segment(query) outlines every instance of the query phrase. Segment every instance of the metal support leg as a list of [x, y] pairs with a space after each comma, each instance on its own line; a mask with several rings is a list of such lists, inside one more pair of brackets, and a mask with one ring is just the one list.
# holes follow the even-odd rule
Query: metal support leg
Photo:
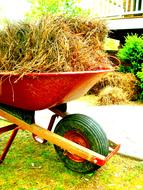
[[12, 144], [12, 143], [16, 136], [19, 129], [18, 127], [14, 129], [5, 147], [1, 156], [0, 157], [0, 162], [1, 164], [4, 160]]
[[10, 124], [12, 125], [4, 126], [5, 127], [0, 127], [0, 134], [2, 134], [11, 130], [13, 130], [18, 126], [14, 124]]
[[[47, 128], [47, 130], [51, 131], [54, 124], [55, 120], [58, 116], [59, 115], [56, 114], [52, 115], [52, 116], [50, 120], [49, 124]], [[46, 140], [41, 138], [34, 134], [32, 134], [33, 137], [35, 141], [39, 143], [44, 144], [48, 141]]]

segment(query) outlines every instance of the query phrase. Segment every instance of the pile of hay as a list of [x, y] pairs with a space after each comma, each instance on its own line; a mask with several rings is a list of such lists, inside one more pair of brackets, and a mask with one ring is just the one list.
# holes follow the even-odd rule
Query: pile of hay
[[112, 105], [117, 104], [115, 105], [122, 104], [128, 103], [128, 99], [127, 94], [123, 89], [116, 87], [106, 86], [108, 87], [103, 88], [101, 92], [99, 94], [97, 100], [97, 104], [100, 105]]
[[[99, 95], [99, 94], [104, 88], [108, 86], [113, 87], [117, 87], [121, 89], [126, 93], [126, 97], [129, 101], [132, 100], [136, 100], [139, 93], [139, 88], [137, 84], [139, 83], [139, 82], [135, 76], [133, 74], [129, 73], [124, 74], [126, 73], [115, 72], [111, 72], [111, 73], [106, 74], [103, 78], [92, 87], [89, 92], [92, 94]], [[118, 92], [117, 90], [116, 95]], [[115, 92], [115, 89], [114, 90]]]
[[61, 72], [76, 71], [95, 70], [99, 68], [109, 68], [110, 62], [102, 47], [104, 39], [107, 36], [108, 30], [104, 22], [100, 20], [92, 20], [88, 21], [82, 18], [71, 18], [60, 16], [53, 16], [49, 15], [40, 19], [40, 20], [34, 23], [23, 23], [10, 24], [4, 28], [4, 30], [0, 31], [0, 72], [24, 73], [35, 72]]

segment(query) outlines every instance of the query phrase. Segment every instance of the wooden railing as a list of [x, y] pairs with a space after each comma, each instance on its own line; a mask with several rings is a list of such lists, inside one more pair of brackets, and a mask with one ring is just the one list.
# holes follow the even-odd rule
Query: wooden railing
[[130, 14], [138, 15], [143, 14], [143, 0], [124, 0], [123, 3], [124, 15], [132, 15]]
[[[143, 0], [99, 0], [101, 1], [95, 0], [98, 1], [98, 5], [95, 10], [97, 15], [100, 17], [123, 17], [129, 15], [135, 16], [140, 15], [138, 16], [143, 16]], [[97, 6], [97, 3], [96, 4]]]

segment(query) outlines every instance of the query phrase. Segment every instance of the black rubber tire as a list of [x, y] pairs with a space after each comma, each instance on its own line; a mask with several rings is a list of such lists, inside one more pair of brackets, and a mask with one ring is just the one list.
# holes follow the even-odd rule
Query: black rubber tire
[[[81, 114], [71, 114], [66, 116], [61, 120], [59, 122], [56, 126], [54, 132], [59, 135], [62, 136], [63, 136], [70, 131], [76, 130], [79, 133], [87, 139], [90, 146], [90, 149], [96, 152], [105, 156], [107, 156], [109, 151], [109, 147], [108, 140], [104, 132], [97, 122], [91, 118], [85, 115]], [[65, 156], [64, 150], [59, 147], [55, 145], [55, 149], [61, 160], [64, 162], [65, 166], [74, 171], [82, 173], [89, 173], [101, 167], [97, 165], [85, 160], [82, 162], [78, 162], [74, 161], [71, 159], [66, 155]]]

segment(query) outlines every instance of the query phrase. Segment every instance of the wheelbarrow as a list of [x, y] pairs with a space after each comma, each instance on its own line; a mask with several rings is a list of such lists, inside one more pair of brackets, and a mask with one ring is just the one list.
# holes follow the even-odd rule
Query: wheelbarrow
[[[106, 73], [112, 71], [109, 69], [104, 69], [95, 71], [74, 72], [52, 73], [31, 73], [23, 75], [3, 73], [0, 74], [0, 116], [10, 122], [11, 124], [0, 128], [0, 135], [11, 130], [12, 132], [10, 137], [8, 140], [0, 157], [0, 163], [3, 162], [17, 133], [21, 129], [31, 132], [34, 139], [38, 142], [40, 138], [42, 143], [48, 141], [53, 144], [57, 153], [66, 166], [72, 170], [84, 173], [90, 172], [97, 169], [105, 164], [119, 149], [120, 145], [113, 142], [107, 138], [105, 133], [99, 124], [94, 120], [86, 115], [78, 114], [71, 114], [67, 113], [67, 103], [72, 100], [76, 99], [86, 94], [91, 87]], [[35, 110], [41, 110], [47, 108], [53, 112], [53, 114], [46, 129], [35, 124], [34, 117]], [[56, 125], [53, 130], [54, 123], [57, 117], [61, 117], [61, 120]]]

